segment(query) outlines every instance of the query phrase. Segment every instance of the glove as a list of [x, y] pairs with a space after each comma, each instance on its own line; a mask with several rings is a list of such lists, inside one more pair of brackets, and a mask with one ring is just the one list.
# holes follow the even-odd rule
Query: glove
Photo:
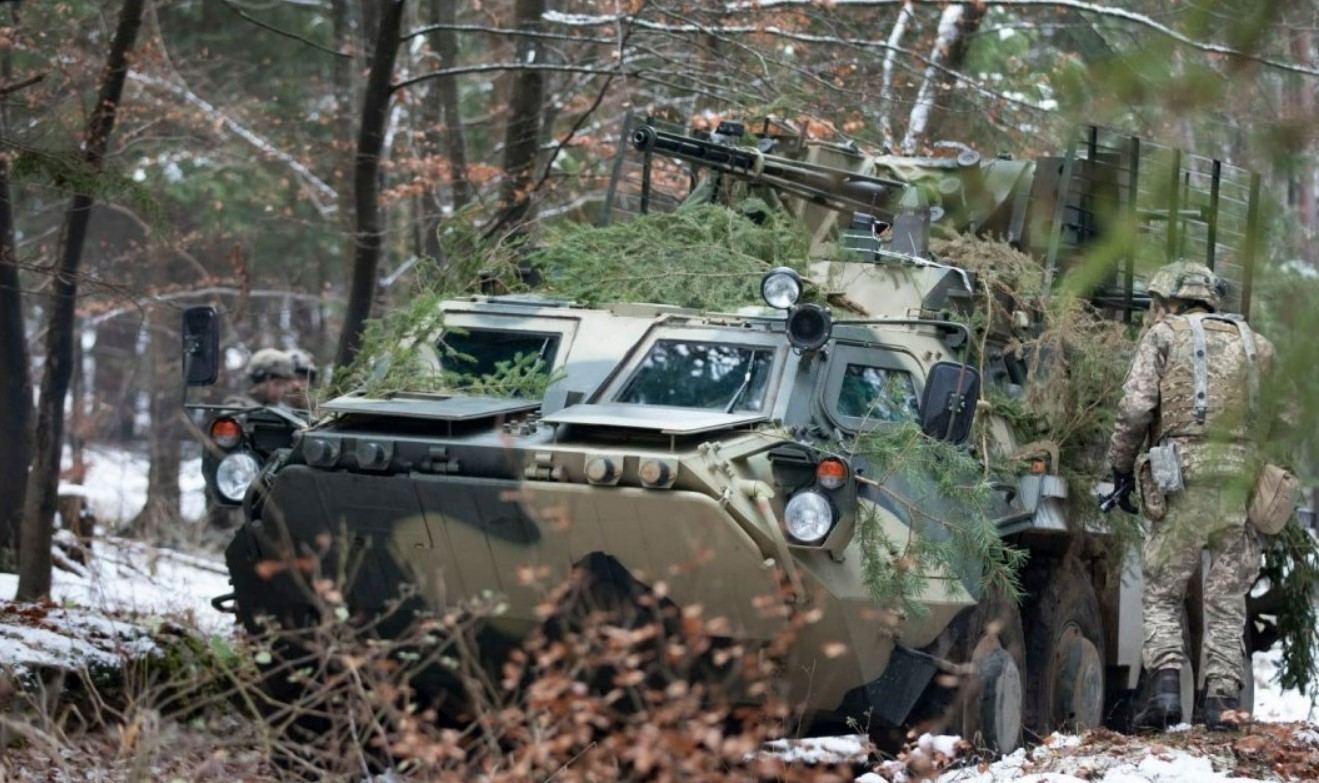
[[1108, 495], [1102, 498], [1100, 502], [1100, 512], [1107, 513], [1117, 506], [1127, 513], [1136, 514], [1139, 510], [1132, 498], [1135, 487], [1134, 473], [1121, 471], [1115, 468], [1113, 472], [1113, 491]]

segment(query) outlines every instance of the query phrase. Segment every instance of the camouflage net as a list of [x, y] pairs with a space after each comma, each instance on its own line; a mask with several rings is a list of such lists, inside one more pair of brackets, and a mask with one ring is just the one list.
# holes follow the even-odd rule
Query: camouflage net
[[[1133, 328], [1070, 292], [1066, 278], [1052, 295], [1044, 295], [1044, 269], [1037, 260], [1001, 242], [963, 235], [930, 243], [939, 258], [975, 273], [978, 289], [977, 309], [968, 320], [979, 341], [972, 345], [970, 362], [978, 364], [983, 377], [991, 354], [1000, 346], [1005, 357], [1022, 360], [1029, 369], [1025, 384], [1009, 393], [997, 384], [985, 383], [984, 392], [991, 412], [1006, 419], [1024, 442], [1049, 443], [1057, 450], [1058, 468], [1072, 486], [1071, 509], [1074, 523], [1095, 522], [1096, 506], [1092, 501], [1094, 484], [1107, 477], [1106, 452], [1122, 387], [1135, 344]], [[1013, 313], [1024, 312], [1035, 326], [1024, 331], [1013, 326]], [[1114, 514], [1107, 522], [1114, 528], [1127, 527], [1129, 522]]]

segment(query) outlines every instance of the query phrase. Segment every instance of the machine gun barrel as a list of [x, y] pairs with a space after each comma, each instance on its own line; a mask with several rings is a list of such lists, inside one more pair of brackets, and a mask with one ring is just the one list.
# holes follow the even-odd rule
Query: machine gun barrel
[[733, 146], [660, 131], [650, 126], [643, 126], [632, 132], [631, 143], [638, 151], [667, 155], [754, 183], [764, 185], [843, 212], [859, 211], [889, 221], [907, 183], [859, 174], [845, 170], [795, 160], [765, 153], [755, 148]]

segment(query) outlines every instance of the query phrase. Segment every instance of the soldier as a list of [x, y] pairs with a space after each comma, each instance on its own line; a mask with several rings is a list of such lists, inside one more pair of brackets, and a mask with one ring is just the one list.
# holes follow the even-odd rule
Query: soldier
[[286, 352], [273, 348], [264, 348], [254, 353], [248, 362], [247, 371], [250, 385], [245, 396], [237, 398], [234, 402], [246, 405], [268, 405], [289, 404], [286, 398], [297, 384], [294, 360]]
[[286, 354], [292, 362], [293, 370], [293, 377], [289, 386], [285, 402], [292, 407], [302, 409], [310, 409], [309, 389], [315, 383], [317, 376], [317, 369], [310, 353], [300, 348], [287, 349]]
[[1246, 595], [1258, 575], [1261, 553], [1254, 529], [1246, 523], [1247, 496], [1256, 461], [1247, 430], [1259, 376], [1268, 371], [1275, 355], [1270, 341], [1252, 332], [1240, 317], [1216, 314], [1226, 286], [1207, 266], [1182, 261], [1163, 267], [1150, 281], [1152, 325], [1141, 340], [1124, 388], [1108, 456], [1124, 507], [1129, 506], [1137, 457], [1148, 435], [1156, 448], [1150, 451], [1150, 469], [1165, 494], [1162, 504], [1142, 476], [1142, 491], [1155, 496], [1145, 498], [1152, 529], [1144, 547], [1144, 669], [1154, 674], [1146, 704], [1136, 717], [1138, 727], [1162, 729], [1182, 721], [1180, 669], [1188, 663], [1180, 620], [1188, 582], [1201, 563], [1203, 549], [1212, 559], [1204, 584], [1206, 697], [1203, 712], [1209, 729], [1232, 729], [1243, 677]]

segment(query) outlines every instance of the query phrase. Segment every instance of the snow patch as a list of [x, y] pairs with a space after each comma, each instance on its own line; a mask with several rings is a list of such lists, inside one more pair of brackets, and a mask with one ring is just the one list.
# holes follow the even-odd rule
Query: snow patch
[[[231, 591], [225, 566], [217, 559], [189, 554], [119, 538], [107, 537], [94, 540], [90, 561], [80, 576], [58, 569], [53, 571], [52, 597], [55, 601], [110, 612], [124, 612], [151, 617], [174, 617], [207, 633], [233, 633], [233, 616], [216, 611], [210, 604], [211, 598]], [[17, 576], [0, 573], [0, 600], [12, 600], [17, 588]]]
[[121, 667], [124, 662], [150, 655], [159, 649], [146, 629], [131, 623], [113, 620], [82, 609], [51, 609], [27, 614], [21, 611], [0, 611], [0, 668], [12, 671], [21, 677], [37, 669], [55, 669], [72, 670]]
[[1253, 718], [1258, 721], [1271, 722], [1293, 722], [1312, 721], [1319, 717], [1319, 711], [1315, 710], [1308, 696], [1298, 691], [1282, 689], [1278, 682], [1282, 663], [1282, 651], [1278, 644], [1273, 649], [1253, 654], [1253, 671], [1255, 683]]
[[[145, 505], [147, 495], [149, 460], [148, 456], [121, 449], [100, 447], [89, 447], [84, 450], [84, 459], [87, 469], [82, 485], [62, 482], [59, 489], [60, 494], [82, 496], [95, 517], [101, 523], [121, 523], [129, 521], [139, 513]], [[181, 498], [181, 512], [184, 520], [198, 520], [205, 515], [205, 480], [202, 475], [200, 456], [180, 462], [179, 483]], [[67, 451], [62, 465], [67, 468], [72, 463]]]
[[769, 754], [782, 758], [785, 762], [829, 765], [865, 761], [868, 756], [868, 739], [863, 735], [845, 735], [841, 736], [775, 740], [765, 744], [765, 749]]

